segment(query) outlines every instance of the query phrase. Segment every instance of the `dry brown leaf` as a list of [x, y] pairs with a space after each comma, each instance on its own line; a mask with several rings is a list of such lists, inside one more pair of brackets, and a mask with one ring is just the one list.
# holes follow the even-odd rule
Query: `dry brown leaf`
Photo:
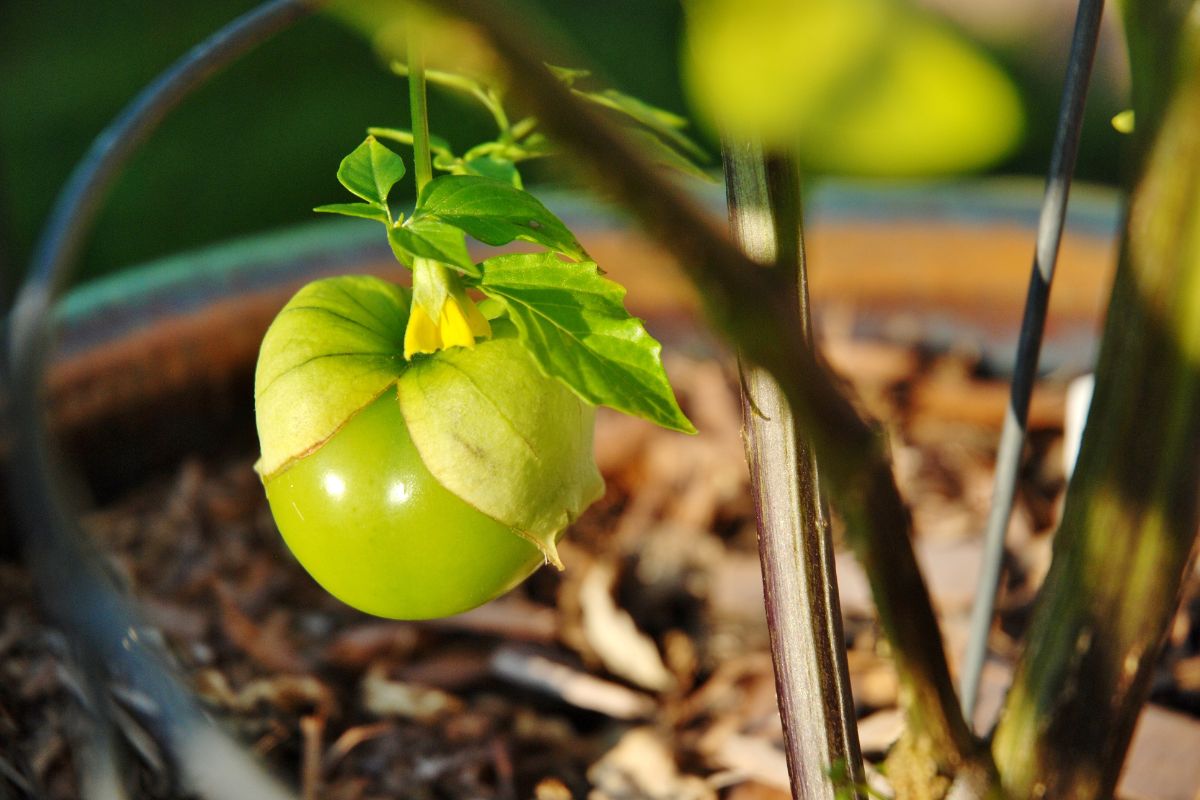
[[652, 698], [623, 686], [580, 671], [536, 653], [503, 645], [492, 655], [491, 664], [493, 674], [504, 680], [557, 698], [570, 705], [598, 712], [617, 719], [639, 719], [651, 716], [658, 707]]
[[617, 606], [611, 591], [615, 576], [615, 571], [610, 561], [595, 562], [584, 577], [580, 590], [583, 633], [591, 649], [610, 672], [649, 690], [663, 692], [674, 686], [674, 677], [666, 667], [654, 641], [639, 630], [630, 614]]
[[461, 700], [441, 690], [389, 679], [384, 664], [376, 664], [371, 667], [363, 679], [361, 687], [364, 708], [379, 717], [393, 716], [428, 722], [459, 711], [464, 707]]
[[702, 779], [693, 775], [680, 775], [670, 748], [651, 727], [639, 727], [627, 731], [614, 747], [588, 769], [588, 777], [594, 787], [588, 800], [716, 800], [716, 792]]

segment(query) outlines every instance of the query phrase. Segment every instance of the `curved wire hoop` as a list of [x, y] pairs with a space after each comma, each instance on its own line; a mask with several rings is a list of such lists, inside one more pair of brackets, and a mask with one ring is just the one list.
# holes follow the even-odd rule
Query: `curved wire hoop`
[[108, 763], [96, 765], [95, 775], [80, 778], [96, 796], [117, 797], [124, 795], [112, 764], [111, 728], [106, 716], [106, 679], [119, 679], [148, 699], [152, 707], [146, 723], [175, 758], [188, 789], [208, 797], [284, 800], [292, 795], [207, 717], [197, 702], [173, 672], [157, 636], [142, 621], [133, 601], [120, 592], [89, 548], [65, 487], [72, 484], [66, 467], [55, 458], [41, 402], [54, 333], [51, 309], [57, 296], [69, 282], [83, 245], [111, 188], [128, 161], [173, 108], [228, 64], [315, 10], [324, 0], [271, 0], [234, 20], [191, 50], [142, 90], [95, 140], [62, 189], [38, 243], [27, 278], [8, 317], [0, 374], [0, 432], [10, 443], [8, 476], [19, 521], [16, 535], [44, 612], [68, 637], [82, 665], [99, 724], [92, 750]]

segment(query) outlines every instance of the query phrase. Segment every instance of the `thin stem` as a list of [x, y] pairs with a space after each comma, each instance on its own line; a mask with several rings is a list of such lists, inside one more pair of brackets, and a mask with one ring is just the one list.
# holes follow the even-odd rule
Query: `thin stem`
[[[764, 595], [792, 795], [797, 800], [834, 800], [840, 787], [833, 781], [834, 765], [851, 788], [865, 782], [847, 666], [828, 512], [821, 491], [816, 463], [807, 437], [795, 422], [782, 392], [766, 370], [747, 366], [743, 384], [743, 413], [747, 454], [755, 500]], [[800, 176], [794, 158], [770, 155], [755, 143], [727, 141], [723, 149], [731, 230], [744, 251], [781, 274], [798, 309], [808, 345], [812, 346], [806, 267], [801, 224]]]
[[503, 102], [494, 89], [489, 88], [485, 93], [485, 104], [491, 112], [497, 125], [499, 134], [503, 142], [513, 142], [512, 128], [506, 112], [503, 106]]
[[744, 255], [682, 189], [661, 177], [650, 162], [595, 111], [576, 99], [544, 68], [544, 63], [563, 63], [551, 54], [533, 51], [530, 41], [546, 41], [544, 30], [531, 34], [532, 22], [526, 18], [520, 25], [485, 0], [441, 0], [437, 7], [481, 26], [499, 55], [522, 80], [514, 86], [543, 125], [578, 157], [596, 183], [616, 198], [671, 252], [698, 288], [710, 319], [738, 346], [748, 361], [769, 371], [784, 394], [797, 423], [811, 438], [832, 498], [846, 516], [848, 537], [868, 574], [905, 689], [914, 733], [930, 740], [939, 767], [949, 771], [972, 766], [991, 774], [990, 756], [967, 729], [949, 675], [940, 633], [911, 545], [911, 517], [897, 489], [886, 453], [886, 438], [877, 426], [863, 418], [806, 344], [799, 310], [779, 278]]
[[987, 647], [1003, 556], [1005, 535], [1012, 510], [1026, 431], [1030, 399], [1035, 380], [1049, 301], [1049, 295], [1061, 239], [1082, 124], [1082, 119], [1103, 9], [1103, 0], [1081, 0], [1078, 8], [1056, 132], [1038, 228], [1034, 259], [1018, 346], [1010, 399], [998, 449], [992, 501], [986, 528], [984, 558], [973, 607], [968, 643], [961, 678], [960, 696], [968, 725], [972, 724]]
[[415, 20], [411, 20], [407, 44], [409, 93], [414, 155], [414, 171], [418, 196], [432, 178], [432, 164], [430, 151], [424, 56], [421, 39], [422, 33]]
[[1096, 390], [1054, 544], [1054, 555], [1025, 638], [1025, 644], [993, 743], [996, 762], [1010, 796], [1091, 800], [1112, 796], [1140, 709], [1151, 690], [1160, 651], [1178, 607], [1194, 556], [1200, 516], [1200, 368], [1200, 85], [1200, 1], [1130, 0], [1123, 4], [1137, 124], [1129, 147], [1137, 155], [1136, 182], [1132, 192], [1096, 370]]
[[[513, 135], [507, 115], [503, 107], [503, 103], [496, 90], [468, 77], [439, 70], [425, 68], [424, 73], [427, 82], [468, 94], [484, 106], [493, 117], [501, 137], [509, 139]], [[411, 75], [409, 65], [397, 62], [392, 65], [393, 72], [403, 77]]]

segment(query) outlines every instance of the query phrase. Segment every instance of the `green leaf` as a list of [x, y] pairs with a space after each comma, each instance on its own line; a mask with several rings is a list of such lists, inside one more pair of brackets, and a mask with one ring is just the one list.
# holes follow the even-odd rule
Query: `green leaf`
[[707, 0], [688, 14], [687, 45], [683, 50], [685, 83], [695, 108], [725, 135], [758, 139], [773, 147], [796, 148], [809, 171], [900, 177], [957, 172], [989, 166], [1010, 151], [1019, 140], [1023, 123], [1022, 103], [1014, 83], [986, 52], [928, 13], [902, 0]]
[[692, 433], [696, 430], [679, 407], [660, 361], [661, 345], [647, 333], [641, 321], [629, 315], [623, 306], [624, 288], [600, 276], [594, 262], [567, 263], [550, 254], [499, 256], [482, 262], [483, 276], [477, 287], [486, 294], [503, 302], [522, 339], [543, 371], [565, 383], [584, 400], [644, 418], [671, 429]]
[[[410, 130], [379, 127], [369, 127], [368, 133], [379, 138], [392, 140], [410, 147], [414, 144], [413, 134]], [[429, 134], [428, 139], [431, 152], [438, 155], [442, 155], [450, 159], [455, 159], [452, 149], [446, 140], [434, 134]]]
[[591, 74], [590, 70], [558, 66], [547, 63], [545, 65], [550, 72], [561, 82], [569, 88], [578, 80], [589, 77]]
[[405, 174], [405, 167], [402, 159], [373, 136], [368, 136], [365, 141], [341, 161], [337, 175], [339, 182], [352, 193], [374, 205], [385, 207], [390, 190]]
[[290, 461], [309, 452], [334, 434], [349, 417], [372, 401], [400, 376], [408, 364], [403, 357], [403, 343], [411, 299], [409, 290], [371, 276], [343, 276], [315, 281], [300, 289], [275, 319], [263, 339], [255, 376], [256, 419], [262, 450], [261, 473], [266, 479], [284, 468]]
[[587, 254], [574, 236], [558, 218], [533, 196], [507, 183], [485, 177], [448, 175], [439, 177], [429, 182], [421, 193], [413, 220], [433, 218], [455, 226], [481, 242], [492, 245], [502, 245], [517, 240], [532, 242], [577, 259], [587, 258]]
[[713, 178], [691, 160], [674, 148], [670, 147], [660, 138], [651, 132], [641, 128], [628, 126], [623, 130], [645, 154], [656, 164], [705, 181], [712, 182]]
[[708, 153], [682, 131], [688, 124], [685, 118], [661, 108], [656, 107], [637, 98], [614, 89], [607, 89], [598, 92], [572, 90], [576, 96], [608, 109], [619, 113], [631, 119], [665, 140], [674, 147], [700, 163], [707, 163], [710, 159]]
[[592, 456], [594, 408], [580, 401], [562, 384], [543, 375], [507, 323], [496, 322], [495, 337], [471, 349], [455, 348], [414, 362], [398, 383], [399, 402], [413, 441], [427, 468], [442, 485], [476, 508], [534, 542], [552, 563], [561, 566], [554, 543], [563, 529], [603, 492], [603, 483]]
[[391, 224], [387, 212], [377, 206], [366, 203], [339, 203], [323, 205], [312, 209], [316, 212], [338, 214], [346, 216], [375, 220], [387, 224]]
[[521, 179], [516, 166], [512, 161], [496, 156], [487, 156], [468, 160], [464, 165], [469, 174], [494, 179], [520, 189], [522, 188]]
[[480, 271], [469, 255], [463, 231], [451, 224], [429, 217], [418, 218], [414, 216], [402, 225], [389, 228], [388, 232], [389, 242], [394, 250], [398, 248], [411, 257], [403, 258], [399, 252], [397, 256], [403, 262], [411, 265], [412, 257], [424, 257], [448, 264], [468, 275], [478, 276]]

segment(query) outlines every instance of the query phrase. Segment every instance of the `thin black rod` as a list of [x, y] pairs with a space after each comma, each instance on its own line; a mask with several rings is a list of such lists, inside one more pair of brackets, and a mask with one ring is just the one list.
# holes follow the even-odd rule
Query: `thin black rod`
[[1054, 271], [1062, 235], [1073, 172], [1077, 154], [1087, 90], [1095, 54], [1103, 8], [1103, 0], [1080, 0], [1075, 24], [1058, 121], [1038, 227], [1033, 266], [1019, 339], [1010, 399], [998, 448], [992, 500], [986, 529], [984, 556], [971, 617], [969, 638], [960, 681], [963, 711], [972, 727], [1003, 558], [1005, 535], [1013, 506], [1021, 455], [1025, 440], [1030, 399], [1036, 376]]
[[104, 673], [139, 690], [155, 706], [147, 723], [171, 750], [191, 791], [207, 797], [282, 799], [291, 795], [211, 724], [190, 693], [174, 675], [153, 631], [144, 625], [134, 604], [117, 589], [98, 556], [89, 548], [66, 487], [75, 482], [55, 456], [42, 405], [45, 372], [53, 338], [52, 307], [57, 295], [69, 283], [83, 245], [112, 186], [130, 157], [177, 104], [226, 65], [310, 13], [318, 3], [311, 0], [273, 0], [236, 19], [182, 57], [143, 90], [94, 141], [61, 192], [37, 246], [29, 272], [9, 317], [0, 388], [1, 434], [11, 442], [8, 476], [20, 522], [15, 533], [47, 617], [67, 634], [90, 667], [103, 666]]

